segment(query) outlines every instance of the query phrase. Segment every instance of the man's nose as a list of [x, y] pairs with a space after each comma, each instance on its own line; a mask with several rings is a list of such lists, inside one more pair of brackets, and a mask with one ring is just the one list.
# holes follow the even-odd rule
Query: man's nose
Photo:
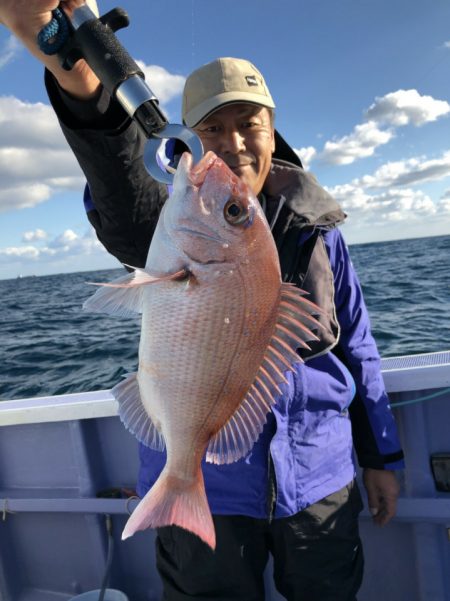
[[234, 154], [236, 154], [245, 150], [245, 139], [239, 131], [235, 129], [233, 129], [223, 133], [222, 142], [222, 152], [226, 153], [227, 152]]

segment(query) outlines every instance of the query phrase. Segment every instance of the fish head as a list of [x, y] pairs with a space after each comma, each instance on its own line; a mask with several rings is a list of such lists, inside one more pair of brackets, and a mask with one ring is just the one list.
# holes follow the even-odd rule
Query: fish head
[[225, 162], [212, 152], [208, 152], [195, 166], [192, 157], [188, 152], [183, 154], [175, 175], [173, 192], [166, 204], [164, 214], [165, 226], [178, 248], [194, 261], [201, 263], [240, 262], [248, 260], [253, 253], [267, 244], [274, 245], [272, 236], [259, 201], [249, 187], [232, 172]]

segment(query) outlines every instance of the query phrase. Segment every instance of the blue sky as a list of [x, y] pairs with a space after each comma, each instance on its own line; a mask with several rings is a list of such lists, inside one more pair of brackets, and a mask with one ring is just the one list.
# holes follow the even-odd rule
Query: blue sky
[[[341, 203], [349, 216], [343, 232], [349, 244], [402, 238], [450, 234], [450, 27], [450, 6], [447, 0], [435, 0], [431, 3], [415, 0], [180, 0], [160, 3], [125, 0], [119, 4], [130, 13], [131, 26], [117, 34], [134, 58], [141, 61], [149, 82], [172, 122], [180, 122], [180, 95], [185, 77], [195, 68], [221, 55], [249, 58], [263, 73], [277, 105], [276, 126], [319, 180]], [[82, 205], [83, 177], [60, 132], [44, 91], [41, 66], [4, 29], [0, 28], [0, 278], [116, 267], [118, 263], [101, 248], [88, 224]], [[102, 13], [118, 5], [116, 1], [98, 2]]]

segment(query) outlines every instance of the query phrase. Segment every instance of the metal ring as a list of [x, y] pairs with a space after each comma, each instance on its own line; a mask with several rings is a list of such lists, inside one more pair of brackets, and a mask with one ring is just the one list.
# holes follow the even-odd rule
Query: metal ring
[[8, 509], [8, 500], [6, 497], [4, 500], [4, 504], [2, 512], [2, 520], [5, 522], [8, 514], [12, 515], [18, 513], [14, 511]]
[[187, 127], [179, 124], [168, 124], [163, 129], [152, 136], [147, 143], [144, 152], [144, 164], [148, 172], [155, 180], [169, 185], [173, 184], [174, 174], [163, 170], [157, 160], [157, 154], [163, 139], [175, 138], [180, 140], [186, 145], [193, 156], [193, 163], [195, 164], [201, 160], [204, 152], [202, 142], [195, 132]]
[[132, 496], [127, 499], [125, 507], [128, 514], [128, 515], [132, 515], [132, 511], [130, 510], [129, 505], [130, 501], [135, 500], [141, 501], [139, 500], [141, 499], [137, 496]]

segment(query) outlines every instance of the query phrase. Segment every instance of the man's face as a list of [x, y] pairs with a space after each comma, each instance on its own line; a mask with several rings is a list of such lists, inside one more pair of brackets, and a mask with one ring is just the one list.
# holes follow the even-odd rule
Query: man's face
[[268, 109], [247, 103], [237, 103], [225, 106], [215, 111], [194, 128], [202, 141], [205, 151], [212, 151], [220, 157], [231, 169], [240, 178], [258, 195], [262, 190], [270, 168], [272, 155], [275, 147], [274, 132]]

